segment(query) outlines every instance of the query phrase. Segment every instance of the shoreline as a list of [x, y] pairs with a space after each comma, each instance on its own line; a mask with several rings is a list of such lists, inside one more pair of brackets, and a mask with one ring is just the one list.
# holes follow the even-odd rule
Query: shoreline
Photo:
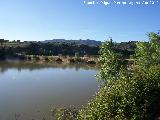
[[94, 55], [96, 56], [88, 56], [80, 57], [64, 56], [48, 56], [32, 55], [17, 55], [15, 56], [7, 56], [3, 59], [0, 61], [17, 61], [15, 60], [20, 61], [34, 62], [43, 63], [48, 63], [52, 62], [69, 64], [77, 63], [75, 64], [79, 63], [90, 64], [95, 65], [99, 64], [98, 60], [98, 56]]

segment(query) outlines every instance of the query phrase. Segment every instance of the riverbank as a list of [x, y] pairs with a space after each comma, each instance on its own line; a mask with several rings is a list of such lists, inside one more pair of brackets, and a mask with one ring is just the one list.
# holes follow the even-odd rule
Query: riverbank
[[[2, 61], [19, 61], [32, 62], [30, 63], [34, 62], [35, 64], [35, 62], [40, 64], [45, 63], [45, 64], [48, 63], [69, 64], [82, 64], [95, 65], [100, 66], [99, 59], [98, 61], [99, 57], [100, 56], [96, 55], [88, 56], [86, 55], [82, 57], [66, 56], [58, 55], [60, 56], [51, 56], [35, 55], [24, 55], [18, 54], [14, 55], [10, 55], [6, 56], [2, 59], [0, 59]], [[128, 65], [133, 66], [131, 65], [135, 66], [136, 64], [136, 59], [124, 59], [127, 63]]]
[[70, 63], [70, 64], [74, 63], [78, 63], [93, 64], [98, 64], [98, 57], [97, 55], [91, 56], [78, 57], [66, 56], [60, 56], [62, 55], [56, 56], [48, 56], [32, 55], [19, 55], [15, 58], [12, 59], [17, 59], [27, 61], [31, 61], [36, 62], [34, 61], [39, 62], [54, 62], [67, 64]]

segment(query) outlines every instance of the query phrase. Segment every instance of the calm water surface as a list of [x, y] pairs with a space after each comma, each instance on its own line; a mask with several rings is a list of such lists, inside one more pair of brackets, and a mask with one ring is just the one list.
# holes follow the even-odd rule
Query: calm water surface
[[53, 107], [58, 107], [63, 106], [68, 107], [69, 105], [73, 105], [77, 107], [86, 104], [88, 100], [92, 98], [95, 93], [98, 89], [98, 84], [94, 76], [97, 72], [97, 68], [85, 65], [75, 65], [49, 64], [39, 64], [35, 63], [15, 62], [0, 62], [0, 120], [33, 120], [31, 119], [38, 120], [42, 120], [44, 117], [46, 120], [50, 120], [50, 109]]

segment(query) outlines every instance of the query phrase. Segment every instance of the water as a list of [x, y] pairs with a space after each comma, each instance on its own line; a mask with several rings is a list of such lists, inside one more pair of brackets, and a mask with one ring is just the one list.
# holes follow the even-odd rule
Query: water
[[94, 67], [85, 65], [72, 65], [54, 64], [56, 63], [48, 64], [43, 64], [19, 62], [0, 62], [0, 120], [33, 120], [31, 119], [38, 120], [42, 120], [44, 117], [46, 120], [50, 120], [50, 109], [53, 107], [67, 107], [71, 105], [78, 107], [86, 104], [88, 100], [90, 100], [98, 89], [98, 84], [94, 76], [98, 70]]

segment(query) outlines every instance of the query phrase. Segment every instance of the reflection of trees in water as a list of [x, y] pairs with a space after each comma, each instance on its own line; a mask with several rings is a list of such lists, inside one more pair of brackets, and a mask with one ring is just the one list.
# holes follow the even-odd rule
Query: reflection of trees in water
[[7, 70], [4, 68], [0, 68], [0, 74], [4, 74], [6, 70], [7, 72], [8, 68]]
[[43, 69], [50, 68], [60, 68], [65, 70], [66, 69], [75, 69], [77, 71], [80, 69], [88, 70], [91, 69], [98, 69], [98, 66], [85, 64], [66, 64], [60, 63], [62, 64], [58, 63], [45, 63], [31, 62], [33, 63], [25, 62], [17, 62], [9, 61], [11, 62], [4, 61], [6, 62], [0, 62], [0, 73], [2, 73], [2, 74], [6, 72], [9, 69], [17, 69], [20, 73], [23, 70], [28, 70], [30, 71]]

